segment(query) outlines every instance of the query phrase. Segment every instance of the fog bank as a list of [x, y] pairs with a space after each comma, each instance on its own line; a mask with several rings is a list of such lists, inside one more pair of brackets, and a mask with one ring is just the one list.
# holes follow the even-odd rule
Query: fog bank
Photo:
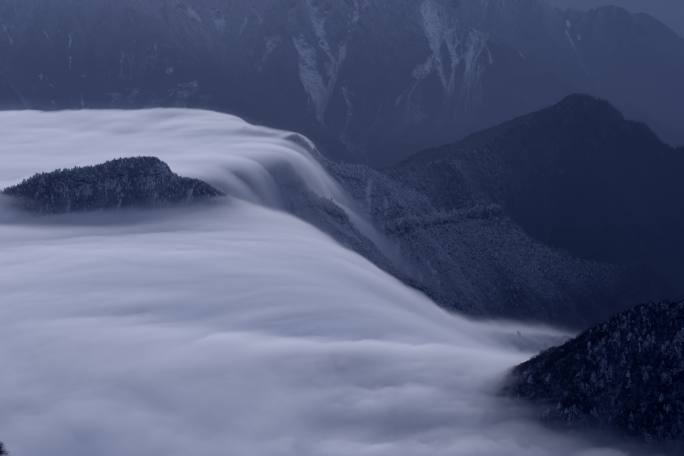
[[152, 110], [135, 112], [95, 111], [52, 113], [0, 112], [1, 187], [13, 184], [35, 172], [101, 162], [120, 156], [157, 155], [179, 174], [203, 179], [231, 195], [214, 203], [190, 208], [35, 217], [19, 214], [0, 203], [0, 358], [4, 366], [0, 382], [0, 438], [15, 455], [181, 456], [268, 455], [471, 455], [617, 455], [626, 453], [546, 430], [528, 419], [529, 412], [494, 394], [506, 370], [533, 355], [528, 343], [562, 335], [550, 329], [503, 323], [476, 323], [446, 312], [307, 224], [278, 209], [279, 190], [270, 173], [285, 165], [296, 171], [320, 195], [343, 202], [347, 198], [308, 153], [305, 141], [291, 142], [287, 133], [250, 126], [236, 118], [209, 112], [182, 110]]

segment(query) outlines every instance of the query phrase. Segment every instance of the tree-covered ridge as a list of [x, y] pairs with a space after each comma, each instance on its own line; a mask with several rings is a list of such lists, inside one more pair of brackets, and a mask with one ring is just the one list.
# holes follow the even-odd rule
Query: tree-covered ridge
[[539, 404], [542, 418], [548, 421], [570, 425], [599, 426], [620, 431], [646, 441], [673, 442], [681, 447], [684, 442], [684, 301], [644, 304], [622, 313], [561, 346], [552, 348], [514, 369], [507, 390], [514, 395]]
[[168, 165], [157, 158], [151, 157], [120, 158], [94, 166], [78, 167], [37, 174], [12, 187], [6, 188], [2, 193], [14, 197], [21, 207], [36, 212], [50, 214], [130, 207], [157, 207], [220, 196], [222, 193], [203, 181], [179, 176], [171, 171]]

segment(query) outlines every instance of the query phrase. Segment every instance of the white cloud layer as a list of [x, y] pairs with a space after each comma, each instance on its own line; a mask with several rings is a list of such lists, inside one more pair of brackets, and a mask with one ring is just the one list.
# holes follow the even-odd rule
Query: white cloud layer
[[422, 295], [411, 290], [302, 221], [269, 207], [277, 205], [278, 191], [268, 173], [276, 166], [289, 163], [321, 194], [340, 200], [345, 196], [303, 149], [286, 140], [287, 134], [250, 126], [233, 117], [201, 111], [154, 110], [133, 112], [0, 113], [0, 186], [10, 185], [38, 171], [95, 163], [122, 156], [157, 155], [178, 173], [204, 179], [245, 200], [230, 198], [207, 207], [29, 218], [3, 206], [0, 229], [0, 435], [14, 455], [180, 456], [261, 455], [324, 456], [554, 455], [611, 456], [625, 453], [544, 429], [528, 419], [525, 411], [493, 394], [505, 370], [532, 355], [514, 343], [521, 335], [533, 341], [556, 333], [552, 330], [499, 323], [477, 323], [443, 312]]

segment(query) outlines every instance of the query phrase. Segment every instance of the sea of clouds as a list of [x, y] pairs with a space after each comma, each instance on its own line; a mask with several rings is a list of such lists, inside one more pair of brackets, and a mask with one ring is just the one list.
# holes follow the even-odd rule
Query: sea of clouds
[[343, 202], [347, 197], [310, 155], [308, 142], [290, 134], [248, 125], [236, 117], [209, 112], [185, 110], [148, 110], [142, 111], [0, 112], [0, 188], [14, 184], [36, 172], [101, 162], [121, 156], [157, 155], [181, 175], [202, 178], [230, 195], [208, 205], [163, 210], [127, 211], [59, 216], [29, 216], [0, 203], [0, 438], [15, 455], [180, 456], [270, 455], [313, 456], [458, 456], [537, 455], [614, 456], [627, 452], [542, 428], [532, 420], [530, 412], [495, 394], [507, 370], [534, 354], [533, 342], [563, 335], [551, 329], [506, 323], [474, 322], [443, 311], [423, 295], [407, 287], [304, 222], [278, 209], [279, 191], [271, 173], [285, 165], [294, 170], [320, 195]]

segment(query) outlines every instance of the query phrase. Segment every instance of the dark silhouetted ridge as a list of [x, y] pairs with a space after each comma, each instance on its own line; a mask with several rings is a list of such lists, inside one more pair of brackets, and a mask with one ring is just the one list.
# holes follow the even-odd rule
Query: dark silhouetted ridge
[[172, 172], [168, 165], [157, 158], [151, 157], [137, 157], [118, 159], [94, 166], [78, 167], [37, 174], [27, 179], [18, 185], [5, 189], [3, 193], [15, 198], [18, 204], [23, 208], [40, 213], [53, 214], [130, 207], [158, 207], [221, 196], [221, 192], [200, 180], [181, 177]]
[[580, 257], [611, 261], [663, 260], [661, 253], [683, 248], [684, 212], [680, 198], [684, 193], [684, 154], [664, 143], [644, 124], [627, 120], [608, 102], [586, 95], [572, 95], [553, 106], [473, 135], [458, 143], [418, 154], [390, 172], [394, 175], [427, 194], [446, 208], [452, 208], [465, 200], [477, 199], [497, 203], [534, 238], [553, 246], [565, 249]]
[[663, 302], [641, 305], [622, 313], [582, 334], [562, 346], [551, 348], [513, 370], [507, 392], [521, 398], [531, 400], [540, 407], [542, 418], [551, 422], [577, 426], [600, 426], [606, 429], [617, 430], [646, 441], [667, 442], [681, 448], [684, 441], [684, 302]]

